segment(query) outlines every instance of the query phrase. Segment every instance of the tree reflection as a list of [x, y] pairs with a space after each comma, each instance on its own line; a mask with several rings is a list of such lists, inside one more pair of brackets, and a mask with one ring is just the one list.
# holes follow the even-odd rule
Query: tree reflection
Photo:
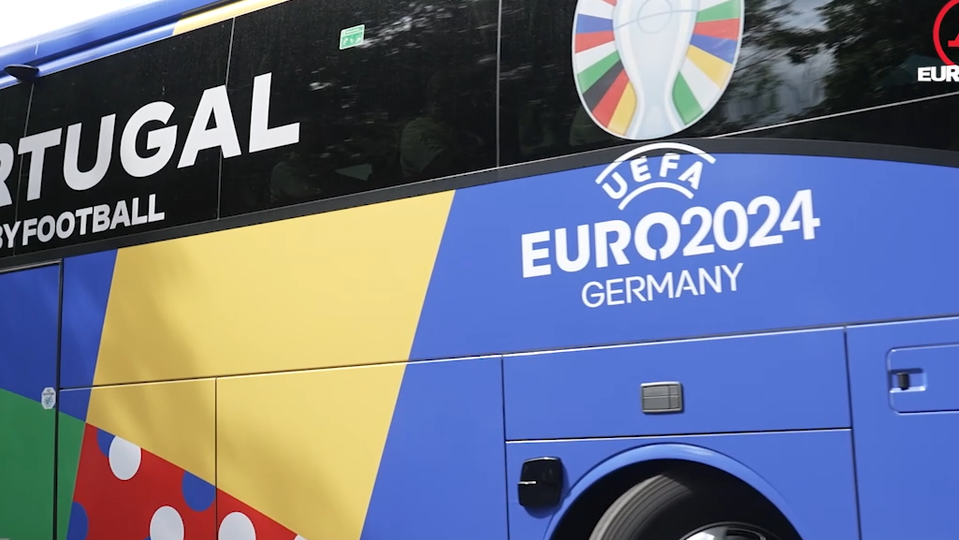
[[[940, 0], [904, 0], [884, 1], [854, 0], [830, 0], [815, 10], [824, 23], [822, 28], [800, 32], [792, 29], [783, 32], [772, 46], [788, 51], [793, 62], [806, 62], [816, 54], [829, 53], [833, 59], [833, 67], [823, 79], [825, 99], [813, 112], [817, 114], [840, 112], [945, 92], [943, 86], [917, 84], [915, 68], [921, 65], [940, 65], [932, 38], [933, 23], [944, 2]], [[943, 26], [944, 31], [959, 29], [959, 21], [946, 20]]]
[[746, 2], [743, 34], [737, 67], [729, 86], [717, 105], [705, 118], [684, 133], [688, 136], [697, 136], [744, 129], [766, 121], [778, 114], [782, 107], [782, 101], [778, 95], [784, 82], [781, 67], [788, 53], [778, 46], [778, 41], [784, 36], [799, 13], [794, 7], [795, 0], [753, 0]]
[[[933, 27], [937, 15], [944, 3], [940, 0], [828, 0], [811, 11], [821, 22], [812, 28], [783, 28], [766, 47], [781, 52], [796, 66], [808, 66], [820, 58], [829, 58], [829, 67], [813, 84], [821, 88], [822, 98], [816, 103], [788, 116], [788, 120], [822, 119], [754, 133], [763, 136], [866, 142], [956, 150], [959, 143], [950, 131], [955, 116], [956, 99], [947, 96], [959, 90], [959, 83], [918, 83], [917, 67], [942, 65], [934, 46]], [[954, 12], [942, 22], [942, 38], [951, 39], [959, 32], [959, 12]]]
[[[277, 122], [301, 122], [301, 139], [295, 151], [268, 151], [226, 163], [220, 213], [227, 215], [354, 193], [434, 177], [495, 166], [495, 139], [497, 4], [494, 0], [409, 0], [402, 2], [377, 2], [373, 0], [339, 3], [296, 0], [237, 18], [230, 68], [230, 88], [241, 105], [249, 100], [249, 76], [265, 72], [274, 72], [274, 112]], [[402, 167], [402, 152], [417, 152], [418, 163], [438, 152], [436, 140], [454, 140], [444, 134], [458, 130], [473, 133], [481, 140], [482, 152], [450, 154], [448, 165], [411, 174]], [[409, 124], [427, 115], [437, 102], [444, 104], [443, 129], [420, 130], [415, 133], [444, 133], [425, 141], [404, 135]], [[342, 29], [365, 24], [364, 42], [341, 51], [337, 38]], [[457, 83], [445, 86], [431, 103], [428, 83], [441, 72], [448, 72]]]
[[[917, 82], [917, 67], [940, 65], [932, 37], [933, 26], [943, 0], [746, 0], [743, 38], [737, 67], [729, 86], [717, 106], [699, 122], [676, 137], [712, 136], [944, 94], [959, 90], [959, 84], [926, 84]], [[857, 132], [868, 128], [831, 123], [830, 128], [838, 139], [868, 139], [867, 134]], [[959, 32], [958, 15], [943, 21], [942, 36], [953, 37]]]

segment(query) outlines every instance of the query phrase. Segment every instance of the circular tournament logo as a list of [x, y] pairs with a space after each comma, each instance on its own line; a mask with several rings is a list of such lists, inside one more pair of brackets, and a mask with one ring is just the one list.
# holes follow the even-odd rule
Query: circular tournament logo
[[673, 135], [696, 123], [715, 106], [728, 85], [738, 57], [743, 31], [743, 0], [578, 0], [575, 16], [573, 38], [573, 66], [577, 91], [583, 105], [595, 123], [610, 134], [630, 140], [649, 140]]
[[940, 59], [947, 65], [955, 65], [959, 57], [959, 0], [950, 0], [940, 9], [933, 28], [933, 41]]

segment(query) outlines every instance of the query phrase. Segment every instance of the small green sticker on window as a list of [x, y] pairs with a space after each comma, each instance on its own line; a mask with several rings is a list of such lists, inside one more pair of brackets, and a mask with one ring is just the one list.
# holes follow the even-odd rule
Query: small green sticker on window
[[362, 24], [341, 30], [340, 34], [339, 49], [342, 50], [355, 47], [361, 45], [364, 41], [365, 29], [365, 25]]

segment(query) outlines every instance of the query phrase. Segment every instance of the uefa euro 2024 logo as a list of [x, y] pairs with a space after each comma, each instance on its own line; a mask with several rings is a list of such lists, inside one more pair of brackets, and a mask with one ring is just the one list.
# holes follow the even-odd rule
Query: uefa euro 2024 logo
[[729, 83], [739, 54], [743, 31], [743, 0], [579, 0], [575, 15], [572, 50], [576, 86], [581, 102], [595, 123], [610, 134], [630, 140], [647, 140], [673, 135], [696, 123], [716, 105]]

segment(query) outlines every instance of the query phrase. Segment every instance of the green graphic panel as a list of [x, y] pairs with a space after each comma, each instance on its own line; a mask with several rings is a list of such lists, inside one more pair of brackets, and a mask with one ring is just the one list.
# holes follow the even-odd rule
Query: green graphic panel
[[57, 449], [58, 453], [57, 498], [57, 518], [58, 540], [65, 540], [67, 534], [74, 490], [78, 469], [84, 429], [84, 422], [66, 414], [61, 413], [59, 419], [58, 434], [59, 440]]
[[0, 538], [12, 540], [44, 540], [52, 537], [53, 530], [54, 437], [55, 431], [55, 410], [44, 410], [40, 403], [0, 389], [0, 487]]

